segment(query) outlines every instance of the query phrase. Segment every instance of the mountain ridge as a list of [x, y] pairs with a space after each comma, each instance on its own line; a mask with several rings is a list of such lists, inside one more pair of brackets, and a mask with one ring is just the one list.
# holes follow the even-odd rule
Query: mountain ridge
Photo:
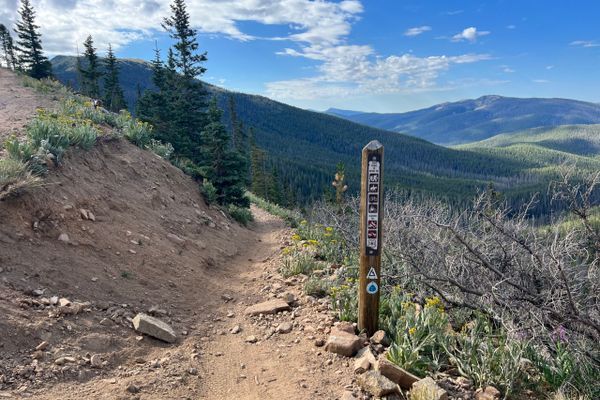
[[446, 145], [455, 145], [484, 140], [498, 134], [523, 131], [531, 128], [581, 124], [600, 124], [600, 104], [564, 98], [527, 98], [507, 97], [496, 95], [487, 95], [477, 98], [437, 104], [430, 107], [403, 113], [378, 113], [349, 110], [329, 109], [326, 113], [369, 126], [389, 130], [422, 138], [437, 144]]

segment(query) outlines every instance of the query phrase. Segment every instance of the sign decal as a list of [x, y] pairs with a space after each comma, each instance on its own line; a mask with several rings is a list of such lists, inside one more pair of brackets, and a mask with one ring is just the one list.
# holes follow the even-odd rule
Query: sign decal
[[371, 282], [367, 285], [366, 289], [367, 293], [373, 295], [371, 294], [376, 294], [378, 291], [378, 286], [376, 282]]
[[367, 275], [367, 279], [377, 280], [377, 275], [375, 270], [374, 267], [371, 267]]
[[379, 223], [380, 190], [381, 168], [381, 160], [379, 155], [373, 155], [368, 162], [368, 173], [367, 202], [366, 206], [367, 212], [367, 219], [366, 223], [367, 227], [366, 243], [366, 255], [377, 255], [379, 252], [379, 241], [378, 243], [379, 232], [378, 221]]

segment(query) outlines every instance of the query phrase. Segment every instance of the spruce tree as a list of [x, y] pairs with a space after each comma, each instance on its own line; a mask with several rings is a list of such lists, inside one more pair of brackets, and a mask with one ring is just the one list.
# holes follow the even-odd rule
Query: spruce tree
[[21, 69], [30, 76], [37, 79], [45, 78], [51, 76], [52, 67], [50, 62], [43, 54], [41, 36], [39, 32], [39, 26], [35, 24], [35, 12], [32, 7], [29, 0], [21, 0], [21, 7], [18, 13], [21, 20], [16, 22], [17, 43], [18, 61]]
[[116, 112], [126, 108], [126, 104], [123, 92], [119, 82], [119, 68], [117, 59], [112, 51], [112, 47], [109, 43], [106, 61], [106, 72], [104, 82], [104, 104], [107, 109]]
[[1, 47], [6, 67], [12, 69], [16, 69], [16, 61], [14, 51], [13, 39], [9, 31], [4, 24], [0, 24], [0, 47]]
[[99, 79], [102, 74], [99, 68], [99, 62], [94, 45], [92, 36], [90, 34], [84, 42], [85, 51], [84, 52], [84, 63], [79, 63], [78, 65], [81, 78], [81, 90], [83, 94], [93, 98], [99, 98], [100, 96]]
[[241, 156], [231, 145], [230, 136], [221, 121], [222, 111], [218, 108], [214, 98], [210, 105], [208, 113], [208, 123], [202, 132], [202, 166], [205, 172], [205, 177], [217, 188], [217, 201], [221, 204], [225, 205], [232, 204], [243, 207], [249, 207], [249, 201], [245, 196], [244, 177], [242, 168], [243, 164], [243, 160]]
[[176, 143], [172, 142], [176, 153], [191, 160], [197, 164], [201, 162], [200, 149], [202, 137], [201, 132], [206, 123], [206, 93], [200, 82], [194, 78], [204, 73], [205, 69], [201, 64], [207, 60], [206, 53], [198, 53], [197, 31], [190, 27], [189, 15], [184, 0], [175, 0], [171, 6], [172, 16], [164, 19], [162, 25], [176, 42], [169, 52], [167, 63], [167, 80], [170, 90], [168, 101], [171, 103], [172, 135], [177, 137]]

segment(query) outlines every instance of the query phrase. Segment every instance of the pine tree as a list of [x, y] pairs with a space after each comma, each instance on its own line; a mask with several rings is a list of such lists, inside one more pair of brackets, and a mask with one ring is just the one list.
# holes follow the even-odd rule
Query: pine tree
[[208, 110], [208, 123], [202, 132], [202, 164], [206, 177], [217, 189], [217, 199], [219, 203], [225, 205], [232, 204], [243, 207], [249, 207], [249, 201], [245, 196], [244, 177], [242, 168], [244, 163], [240, 155], [232, 146], [230, 140], [230, 136], [221, 121], [222, 111], [217, 107], [216, 100], [213, 99]]
[[9, 31], [4, 24], [0, 24], [0, 44], [5, 62], [6, 67], [12, 69], [16, 69], [16, 61], [14, 51], [13, 39]]
[[39, 32], [39, 26], [35, 24], [35, 12], [32, 7], [29, 0], [21, 0], [21, 7], [18, 13], [21, 19], [16, 23], [17, 43], [16, 47], [19, 54], [18, 59], [18, 63], [23, 70], [30, 76], [34, 78], [39, 79], [51, 76], [52, 67], [50, 62], [43, 54], [41, 36]]
[[91, 35], [89, 35], [84, 42], [85, 51], [84, 52], [84, 63], [79, 63], [78, 65], [81, 78], [81, 90], [83, 94], [93, 98], [99, 98], [100, 96], [99, 79], [102, 74], [99, 68], [99, 61], [96, 52], [96, 50], [93, 46], [93, 39]]
[[104, 104], [107, 109], [116, 112], [126, 108], [126, 104], [123, 92], [119, 82], [119, 68], [117, 59], [112, 51], [112, 47], [109, 43], [106, 61], [106, 72], [104, 82]]
[[[160, 71], [165, 74], [159, 77], [162, 84], [156, 85], [159, 96], [150, 96], [141, 103], [142, 119], [146, 119], [146, 115], [151, 114], [150, 123], [164, 127], [164, 129], [159, 129], [165, 139], [173, 145], [176, 157], [189, 159], [196, 164], [201, 164], [201, 153], [202, 131], [207, 122], [206, 107], [206, 93], [199, 80], [194, 79], [206, 70], [201, 64], [206, 60], [206, 53], [197, 54], [198, 45], [196, 37], [197, 32], [190, 27], [189, 17], [184, 0], [175, 0], [171, 6], [172, 16], [164, 19], [163, 26], [175, 41], [174, 47], [170, 48], [166, 64]], [[158, 113], [156, 102], [163, 102], [167, 104], [167, 110]]]
[[174, 0], [170, 7], [171, 8], [172, 16], [168, 18], [164, 18], [162, 26], [176, 42], [174, 46], [176, 54], [175, 62], [177, 67], [186, 79], [192, 79], [204, 73], [206, 69], [201, 64], [207, 60], [206, 53], [197, 54], [198, 47], [197, 38], [197, 31], [191, 28], [189, 17], [184, 0]]

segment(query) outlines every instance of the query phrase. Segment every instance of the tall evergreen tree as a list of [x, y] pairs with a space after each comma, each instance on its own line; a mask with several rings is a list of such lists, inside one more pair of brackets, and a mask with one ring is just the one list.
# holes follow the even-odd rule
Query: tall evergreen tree
[[0, 46], [2, 50], [5, 63], [6, 67], [14, 70], [17, 66], [14, 50], [13, 40], [9, 30], [8, 30], [4, 24], [0, 24]]
[[[171, 6], [172, 16], [164, 19], [162, 25], [176, 42], [169, 52], [163, 78], [165, 83], [162, 87], [157, 85], [158, 92], [162, 95], [151, 100], [164, 101], [168, 104], [168, 113], [158, 113], [157, 106], [151, 102], [142, 102], [142, 114], [154, 114], [148, 122], [158, 121], [166, 127], [163, 133], [168, 140], [174, 147], [176, 156], [187, 158], [199, 165], [201, 161], [201, 144], [202, 138], [201, 131], [207, 122], [206, 109], [206, 93], [200, 82], [194, 78], [204, 73], [205, 69], [202, 64], [206, 59], [206, 53], [198, 54], [197, 32], [190, 27], [189, 15], [184, 0], [175, 0]], [[145, 107], [155, 111], [144, 110]], [[163, 120], [167, 117], [168, 121]]]
[[198, 54], [197, 31], [191, 28], [189, 19], [190, 17], [184, 0], [174, 0], [170, 7], [172, 13], [171, 17], [164, 18], [162, 26], [176, 42], [174, 46], [176, 55], [175, 62], [177, 67], [186, 79], [192, 79], [204, 73], [206, 70], [201, 64], [207, 60], [206, 52]]
[[244, 179], [245, 180], [242, 168], [243, 164], [243, 160], [239, 153], [232, 147], [229, 135], [221, 121], [222, 112], [217, 106], [216, 100], [213, 99], [208, 110], [208, 123], [202, 132], [202, 166], [205, 172], [205, 177], [217, 188], [218, 202], [225, 205], [230, 204], [245, 207], [249, 207], [249, 202], [245, 195]]
[[84, 42], [84, 47], [85, 49], [83, 57], [84, 57], [83, 63], [78, 63], [79, 71], [81, 78], [81, 90], [83, 94], [93, 98], [100, 98], [99, 78], [102, 76], [100, 69], [98, 57], [94, 45], [92, 36], [90, 34]]
[[111, 46], [109, 43], [106, 61], [106, 72], [104, 82], [104, 103], [106, 108], [112, 111], [116, 112], [126, 108], [126, 104], [123, 92], [119, 82], [119, 68], [117, 59], [114, 54]]
[[52, 72], [52, 67], [50, 62], [43, 54], [41, 36], [39, 32], [39, 26], [35, 24], [35, 12], [32, 7], [29, 0], [21, 0], [21, 7], [18, 13], [21, 20], [16, 22], [17, 43], [18, 57], [18, 63], [23, 70], [29, 75], [34, 78], [39, 79], [51, 76]]

